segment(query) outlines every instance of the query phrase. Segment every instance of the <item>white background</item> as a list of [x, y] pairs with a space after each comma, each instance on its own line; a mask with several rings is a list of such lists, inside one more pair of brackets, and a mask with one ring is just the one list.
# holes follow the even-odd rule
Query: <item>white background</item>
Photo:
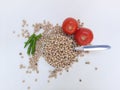
[[[118, 0], [0, 0], [0, 90], [27, 90], [27, 86], [31, 86], [31, 90], [120, 90], [120, 54], [119, 56], [120, 42], [120, 1]], [[80, 59], [78, 63], [74, 64], [73, 66], [68, 73], [64, 72], [62, 76], [59, 76], [59, 74], [57, 79], [53, 79], [50, 83], [47, 83], [48, 71], [51, 67], [43, 60], [40, 61], [39, 66], [40, 73], [38, 74], [26, 75], [24, 70], [20, 70], [19, 68], [19, 64], [23, 64], [27, 65], [28, 63], [28, 58], [26, 54], [26, 50], [23, 49], [23, 43], [26, 39], [18, 38], [17, 35], [21, 29], [21, 22], [24, 18], [25, 19], [31, 24], [37, 22], [42, 22], [44, 19], [50, 21], [54, 24], [58, 23], [61, 25], [63, 20], [68, 17], [71, 17], [78, 18], [85, 23], [85, 26], [91, 28], [94, 33], [94, 40], [91, 44], [108, 44], [112, 46], [110, 50], [98, 52], [93, 52]], [[19, 57], [19, 52], [23, 52], [25, 56], [24, 60], [21, 60], [20, 55]], [[86, 65], [84, 61], [90, 61], [91, 63], [90, 65]], [[38, 82], [34, 82], [34, 78], [38, 78]], [[99, 67], [97, 71], [94, 70], [95, 67]], [[14, 29], [16, 33], [16, 34], [11, 33]], [[23, 85], [22, 80], [26, 80], [26, 81]], [[82, 79], [82, 82], [79, 82], [79, 79]]]

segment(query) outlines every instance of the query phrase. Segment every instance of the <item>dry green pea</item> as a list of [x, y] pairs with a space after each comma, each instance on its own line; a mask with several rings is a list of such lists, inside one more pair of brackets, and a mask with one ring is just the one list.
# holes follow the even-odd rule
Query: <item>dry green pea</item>
[[[44, 45], [44, 50], [43, 54], [44, 52], [43, 56], [47, 59], [45, 60], [51, 65], [58, 68], [60, 67], [64, 67], [62, 68], [66, 67], [66, 65], [73, 63], [73, 59], [76, 55], [73, 54], [76, 52], [74, 52], [72, 48], [73, 48], [73, 42], [68, 35], [66, 38], [66, 36], [62, 31], [61, 33], [61, 28], [58, 24], [58, 26], [55, 26], [53, 31], [52, 29], [50, 33], [49, 31], [49, 34], [45, 35], [42, 36], [44, 36], [44, 40], [42, 42], [45, 42], [46, 45]], [[37, 49], [35, 50], [40, 49], [42, 48], [36, 46]], [[51, 28], [49, 27], [46, 28], [44, 24], [44, 28], [47, 29]], [[37, 45], [41, 43], [39, 40], [37, 44]], [[39, 56], [40, 55], [35, 55], [35, 57], [34, 58]], [[52, 33], [52, 35], [48, 35], [50, 34]], [[34, 54], [40, 53], [38, 52]], [[44, 33], [45, 34], [48, 32]], [[46, 24], [48, 24], [47, 22]]]
[[27, 89], [30, 90], [31, 87], [29, 86], [28, 85]]

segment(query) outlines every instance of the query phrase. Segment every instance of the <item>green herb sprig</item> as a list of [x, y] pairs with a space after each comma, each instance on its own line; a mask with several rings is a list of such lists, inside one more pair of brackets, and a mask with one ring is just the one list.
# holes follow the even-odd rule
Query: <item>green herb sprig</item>
[[42, 34], [37, 35], [33, 33], [28, 39], [25, 43], [24, 47], [25, 49], [28, 45], [27, 54], [30, 55], [34, 55], [36, 46], [36, 41], [40, 39], [42, 36]]

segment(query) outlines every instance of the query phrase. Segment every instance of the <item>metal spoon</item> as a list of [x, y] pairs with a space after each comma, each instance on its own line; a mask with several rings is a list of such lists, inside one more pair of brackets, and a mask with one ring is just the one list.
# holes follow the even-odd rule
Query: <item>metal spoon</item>
[[107, 45], [89, 45], [85, 46], [75, 47], [75, 50], [80, 51], [78, 50], [83, 51], [97, 51], [106, 50], [111, 48], [111, 46]]

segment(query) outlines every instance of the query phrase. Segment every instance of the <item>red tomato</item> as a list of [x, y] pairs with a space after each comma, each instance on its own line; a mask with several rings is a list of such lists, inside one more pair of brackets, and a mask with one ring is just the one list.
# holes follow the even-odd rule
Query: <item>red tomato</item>
[[91, 30], [87, 28], [82, 28], [84, 27], [80, 28], [76, 31], [76, 32], [74, 36], [74, 38], [78, 45], [86, 45], [90, 44], [93, 39], [93, 34]]
[[78, 26], [78, 22], [73, 18], [66, 18], [63, 23], [62, 26], [63, 31], [67, 34], [71, 34], [75, 33], [76, 29], [77, 31]]

